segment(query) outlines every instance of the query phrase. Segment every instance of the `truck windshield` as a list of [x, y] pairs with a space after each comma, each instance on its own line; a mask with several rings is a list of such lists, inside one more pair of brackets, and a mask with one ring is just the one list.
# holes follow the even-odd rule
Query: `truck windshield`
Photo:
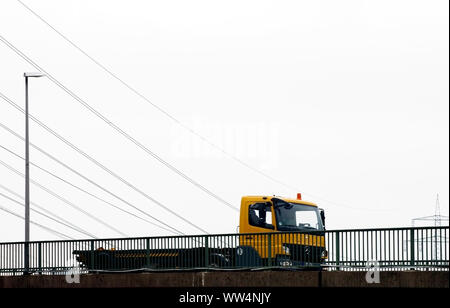
[[323, 226], [321, 220], [319, 211], [316, 207], [312, 206], [293, 203], [282, 202], [282, 203], [275, 206], [275, 210], [278, 230], [283, 231], [290, 231], [319, 230], [323, 230]]

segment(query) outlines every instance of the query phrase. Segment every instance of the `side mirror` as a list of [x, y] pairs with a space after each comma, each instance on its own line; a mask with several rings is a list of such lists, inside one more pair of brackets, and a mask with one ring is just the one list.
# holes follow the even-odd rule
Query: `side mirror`
[[272, 198], [271, 200], [274, 206], [274, 208], [277, 208], [282, 206], [286, 208], [287, 209], [291, 208], [292, 206], [292, 205], [285, 201], [277, 198]]
[[325, 227], [325, 213], [324, 209], [319, 209], [322, 222], [324, 229]]

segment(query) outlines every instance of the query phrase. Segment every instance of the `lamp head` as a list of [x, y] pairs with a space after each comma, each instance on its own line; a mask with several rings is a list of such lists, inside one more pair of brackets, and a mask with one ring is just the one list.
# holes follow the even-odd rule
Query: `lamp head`
[[25, 72], [24, 75], [24, 77], [33, 77], [37, 78], [45, 76], [45, 74], [38, 72]]

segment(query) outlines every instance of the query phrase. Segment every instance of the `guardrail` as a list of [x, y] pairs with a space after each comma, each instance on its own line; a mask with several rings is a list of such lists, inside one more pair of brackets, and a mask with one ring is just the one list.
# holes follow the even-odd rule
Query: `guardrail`
[[[281, 268], [286, 269], [367, 270], [368, 262], [382, 270], [449, 270], [449, 227], [438, 227], [368, 229], [240, 234], [203, 235], [77, 240], [24, 242], [0, 243], [0, 275], [45, 274], [65, 274], [69, 271], [75, 271], [79, 273], [98, 272], [148, 271], [167, 270], [190, 270], [203, 269], [216, 270]], [[28, 249], [29, 261], [25, 262], [25, 253]]]

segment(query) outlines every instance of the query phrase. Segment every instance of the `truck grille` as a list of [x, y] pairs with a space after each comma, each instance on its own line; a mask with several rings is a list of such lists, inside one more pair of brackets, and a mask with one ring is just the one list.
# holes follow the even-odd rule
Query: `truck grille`
[[323, 250], [324, 252], [324, 247], [312, 246], [308, 245], [288, 244], [283, 244], [288, 247], [291, 256], [291, 260], [294, 261], [308, 263], [320, 263], [321, 261], [321, 257]]

